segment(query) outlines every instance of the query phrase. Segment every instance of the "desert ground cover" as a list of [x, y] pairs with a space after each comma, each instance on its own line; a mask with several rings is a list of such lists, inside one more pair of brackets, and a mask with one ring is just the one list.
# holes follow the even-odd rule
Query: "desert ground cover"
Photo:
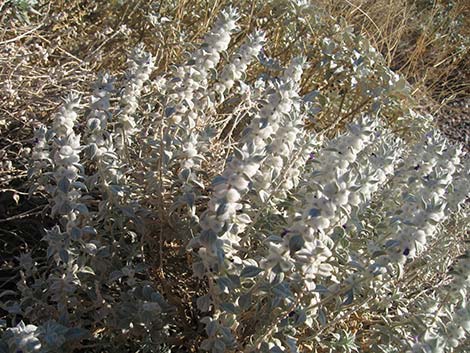
[[159, 1], [2, 0], [0, 8], [0, 352], [431, 352], [466, 352], [470, 344], [470, 260], [468, 203], [469, 189], [469, 89], [470, 7], [466, 1], [379, 0]]

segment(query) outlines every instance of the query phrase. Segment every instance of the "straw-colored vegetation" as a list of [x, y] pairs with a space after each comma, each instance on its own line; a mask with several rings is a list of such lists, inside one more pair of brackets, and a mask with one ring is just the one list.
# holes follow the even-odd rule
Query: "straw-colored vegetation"
[[464, 352], [470, 343], [470, 258], [468, 232], [469, 161], [468, 149], [470, 10], [466, 1], [271, 0], [267, 1], [82, 1], [3, 0], [0, 6], [0, 352], [360, 352]]

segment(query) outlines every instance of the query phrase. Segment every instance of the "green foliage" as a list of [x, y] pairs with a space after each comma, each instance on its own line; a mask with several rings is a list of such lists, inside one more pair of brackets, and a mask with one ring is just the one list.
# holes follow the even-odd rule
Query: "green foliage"
[[[38, 127], [30, 157], [30, 195], [44, 195], [49, 205], [39, 251], [19, 254], [17, 290], [0, 293], [9, 324], [2, 325], [0, 352], [132, 351], [286, 352], [450, 352], [462, 345], [470, 327], [467, 304], [469, 289], [468, 223], [469, 165], [461, 146], [453, 145], [434, 128], [432, 118], [409, 109], [411, 86], [391, 70], [370, 43], [343, 21], [332, 27], [330, 16], [305, 2], [276, 1], [268, 17], [254, 18], [254, 24], [272, 16], [286, 25], [277, 35], [269, 27], [246, 36], [239, 24], [248, 14], [246, 9], [223, 9], [200, 43], [185, 43], [192, 51], [164, 72], [154, 69], [161, 57], [140, 44], [128, 53], [127, 70], [123, 78], [102, 72], [85, 98], [72, 93], [66, 97], [50, 125]], [[155, 15], [163, 26], [179, 25], [178, 19]], [[268, 56], [281, 48], [286, 52], [282, 60]], [[168, 250], [177, 243], [181, 254]], [[176, 268], [181, 276], [169, 277]], [[193, 278], [184, 277], [192, 269]]]

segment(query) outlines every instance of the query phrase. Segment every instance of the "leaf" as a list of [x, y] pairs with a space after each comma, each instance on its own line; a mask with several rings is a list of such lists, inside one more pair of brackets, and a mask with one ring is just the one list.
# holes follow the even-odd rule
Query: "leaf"
[[234, 338], [230, 328], [222, 326], [219, 326], [219, 334], [223, 335], [222, 336], [222, 340], [227, 343], [226, 344], [230, 345], [234, 340]]
[[322, 294], [326, 294], [330, 292], [328, 288], [322, 285], [318, 284], [315, 287], [315, 291]]
[[191, 175], [191, 170], [189, 169], [184, 169], [180, 171], [179, 175], [182, 180], [187, 182], [189, 179]]
[[346, 293], [345, 297], [346, 297], [344, 301], [343, 300], [343, 305], [350, 305], [353, 301], [354, 297], [354, 293], [352, 289], [347, 292]]
[[62, 248], [61, 250], [60, 248], [59, 255], [60, 259], [65, 263], [68, 263], [69, 258], [69, 254], [67, 250]]
[[324, 326], [325, 326], [327, 322], [327, 318], [323, 308], [319, 308], [318, 311], [318, 319], [321, 325]]
[[97, 257], [103, 257], [101, 258], [109, 257], [111, 255], [110, 251], [110, 247], [108, 246], [103, 246], [99, 248], [96, 254]]
[[213, 340], [211, 339], [206, 339], [204, 340], [203, 340], [200, 346], [200, 350], [201, 349], [205, 351], [210, 351], [212, 349], [213, 345]]
[[387, 254], [386, 252], [381, 250], [378, 250], [373, 252], [371, 257], [372, 259], [376, 258], [380, 256], [386, 255]]
[[263, 118], [259, 120], [259, 129], [263, 129], [267, 127], [269, 123], [269, 120], [267, 118]]
[[262, 203], [265, 203], [269, 197], [269, 193], [268, 193], [264, 190], [259, 190], [258, 194]]
[[79, 240], [81, 238], [82, 234], [82, 230], [80, 228], [76, 227], [72, 227], [71, 232], [70, 234], [73, 240]]
[[95, 275], [95, 274], [94, 270], [90, 267], [89, 266], [85, 266], [81, 268], [79, 272], [83, 273], [92, 274], [90, 275]]
[[354, 260], [353, 260], [349, 262], [349, 264], [352, 268], [356, 268], [361, 271], [364, 271], [365, 269], [360, 263]]
[[285, 351], [281, 349], [281, 348], [277, 346], [272, 346], [274, 347], [270, 348], [269, 353], [285, 353]]
[[64, 337], [65, 335], [66, 340], [77, 340], [82, 339], [89, 335], [89, 332], [82, 328], [76, 327], [74, 328], [69, 328], [65, 334]]
[[205, 230], [201, 233], [200, 237], [200, 241], [206, 248], [210, 248], [215, 244], [217, 240], [217, 236], [215, 232], [211, 230]]
[[68, 193], [70, 185], [70, 181], [66, 178], [64, 177], [60, 179], [57, 186], [58, 186], [59, 190], [63, 192], [64, 193]]
[[225, 277], [221, 277], [217, 279], [217, 284], [221, 291], [224, 293], [228, 294], [233, 287], [233, 283], [232, 282], [229, 278]]
[[237, 314], [237, 311], [235, 305], [231, 303], [225, 302], [220, 304], [220, 307], [227, 312], [231, 313], [232, 314]]
[[214, 186], [221, 184], [223, 184], [227, 182], [227, 178], [226, 178], [222, 176], [216, 176], [212, 181], [211, 185]]
[[238, 214], [237, 216], [237, 220], [242, 223], [245, 224], [250, 224], [252, 221], [250, 217], [248, 216], [250, 215], [245, 214], [241, 213], [243, 214]]
[[185, 193], [183, 196], [184, 203], [190, 208], [192, 208], [193, 207], [195, 203], [196, 195], [193, 193]]
[[210, 310], [210, 306], [212, 303], [212, 299], [211, 301], [210, 295], [205, 295], [198, 298], [197, 297], [196, 304], [198, 309], [202, 312], [207, 312]]
[[120, 209], [123, 214], [129, 218], [135, 218], [135, 213], [133, 208], [131, 207], [121, 207]]
[[306, 322], [307, 318], [307, 316], [304, 310], [297, 310], [296, 314], [296, 318], [294, 324], [297, 326], [301, 325]]
[[287, 336], [286, 337], [286, 342], [289, 348], [289, 353], [298, 353], [297, 343], [297, 339], [293, 337]]
[[111, 272], [111, 274], [109, 276], [108, 282], [113, 282], [123, 277], [124, 275], [122, 271], [118, 270]]
[[273, 293], [283, 298], [292, 298], [293, 296], [293, 295], [287, 283], [280, 283], [273, 288]]
[[77, 181], [76, 181], [72, 183], [72, 186], [75, 188], [87, 193], [88, 191], [88, 189], [84, 183]]
[[90, 143], [92, 144], [89, 144], [85, 152], [87, 155], [89, 159], [93, 159], [95, 157], [98, 150], [98, 148], [96, 144], [94, 143]]
[[235, 275], [229, 275], [231, 274], [227, 275], [231, 283], [231, 286], [234, 288], [236, 288], [240, 286], [241, 285], [240, 278], [239, 276]]
[[97, 233], [96, 229], [91, 226], [86, 226], [82, 228], [82, 232], [86, 234], [94, 235], [98, 234]]
[[218, 216], [224, 215], [227, 211], [229, 209], [229, 205], [227, 203], [223, 203], [219, 205], [217, 209], [216, 214]]
[[240, 160], [241, 161], [245, 160], [244, 159], [244, 154], [239, 148], [235, 147], [233, 149], [233, 153], [236, 159]]
[[318, 90], [314, 90], [308, 93], [303, 96], [303, 100], [306, 102], [310, 102], [314, 101], [317, 96], [319, 96], [320, 92]]
[[214, 342], [214, 344], [212, 350], [213, 353], [224, 353], [226, 350], [226, 344], [220, 339], [216, 339]]
[[202, 278], [205, 274], [205, 268], [204, 264], [200, 261], [198, 262], [194, 262], [192, 265], [193, 275], [198, 278]]
[[86, 205], [82, 204], [75, 204], [75, 210], [79, 212], [81, 215], [85, 216], [89, 214], [89, 211]]
[[302, 249], [302, 248], [305, 243], [305, 242], [302, 236], [300, 235], [295, 235], [289, 239], [289, 251], [290, 249], [291, 253], [294, 253]]
[[256, 266], [246, 266], [241, 272], [240, 277], [250, 278], [255, 277], [264, 270]]
[[166, 109], [165, 107], [164, 114], [166, 118], [167, 118], [174, 114], [176, 111], [175, 107], [167, 107]]
[[151, 300], [152, 294], [154, 293], [154, 289], [149, 285], [144, 285], [142, 289], [142, 294], [145, 300]]
[[343, 227], [338, 226], [334, 228], [332, 234], [331, 233], [331, 238], [336, 241], [336, 240], [341, 239], [346, 235], [345, 231]]
[[248, 294], [244, 294], [239, 297], [238, 302], [239, 305], [242, 310], [247, 310], [251, 305], [252, 300], [252, 296], [251, 293], [246, 293]]
[[321, 214], [321, 210], [316, 208], [311, 208], [309, 212], [309, 216], [314, 217], [319, 217]]
[[390, 240], [389, 240], [385, 243], [385, 247], [390, 248], [397, 246], [401, 245], [400, 244], [400, 241], [392, 239]]
[[207, 335], [210, 337], [215, 336], [217, 329], [217, 322], [215, 321], [210, 321], [206, 326], [205, 330], [206, 330]]

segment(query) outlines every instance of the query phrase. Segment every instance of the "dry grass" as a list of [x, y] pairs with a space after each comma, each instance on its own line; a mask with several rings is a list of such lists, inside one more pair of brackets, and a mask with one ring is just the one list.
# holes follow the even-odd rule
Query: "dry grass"
[[404, 0], [388, 1], [347, 0], [336, 2], [324, 1], [328, 11], [336, 16], [342, 16], [358, 30], [366, 35], [374, 45], [384, 56], [389, 67], [403, 75], [415, 86], [415, 92], [419, 91], [441, 103], [468, 96], [470, 86], [467, 80], [460, 75], [468, 75], [469, 69], [468, 49], [470, 30], [470, 7], [468, 2], [463, 0], [451, 1], [452, 6], [446, 1], [414, 1]]
[[[262, 1], [199, 1], [178, 1], [176, 7], [160, 6], [155, 2], [136, 0], [123, 2], [115, 1], [102, 2], [54, 0], [38, 8], [39, 14], [32, 14], [30, 24], [17, 20], [10, 2], [6, 1], [0, 6], [4, 10], [0, 16], [0, 80], [3, 86], [1, 95], [0, 110], [3, 116], [0, 120], [0, 129], [5, 129], [5, 117], [16, 120], [24, 128], [26, 122], [47, 119], [55, 109], [66, 92], [86, 90], [98, 71], [107, 70], [114, 74], [122, 73], [125, 66], [126, 50], [142, 41], [158, 59], [156, 74], [167, 71], [169, 64], [181, 62], [185, 52], [191, 49], [188, 45], [201, 37], [220, 10], [229, 4], [245, 9], [237, 42], [255, 28], [262, 27], [270, 39], [269, 54], [285, 63], [292, 54], [279, 39], [285, 29], [281, 21], [275, 21], [283, 14]], [[389, 1], [346, 0], [342, 1], [316, 0], [316, 5], [333, 16], [330, 26], [334, 24], [334, 18], [343, 18], [368, 37], [371, 42], [383, 55], [387, 64], [413, 84], [415, 97], [425, 109], [434, 113], [468, 96], [470, 68], [468, 54], [470, 8], [465, 0], [455, 0], [452, 8], [446, 11], [444, 2], [435, 2], [429, 6], [426, 1], [411, 1], [407, 0]], [[173, 20], [170, 26], [152, 26], [146, 17], [151, 11], [157, 11]], [[299, 25], [299, 38], [309, 29], [309, 25]], [[182, 32], [188, 35], [184, 38], [179, 37]]]
[[337, 17], [343, 17], [359, 31], [367, 36], [373, 44], [383, 55], [388, 66], [406, 78], [413, 86], [413, 95], [421, 110], [434, 115], [440, 128], [452, 139], [459, 141], [469, 148], [470, 123], [468, 117], [470, 113], [469, 105], [470, 89], [470, 3], [465, 0], [446, 1], [438, 0], [433, 1], [389, 0], [372, 1], [368, 0], [348, 0], [340, 1], [320, 0], [319, 2], [332, 14]]
[[[162, 15], [172, 19], [171, 26], [152, 26], [146, 16], [158, 2], [140, 0], [99, 2], [82, 0], [53, 0], [37, 8], [37, 14], [30, 14], [30, 23], [17, 19], [17, 12], [8, 0], [0, 3], [0, 199], [3, 205], [0, 209], [0, 218], [14, 221], [26, 218], [34, 221], [42, 202], [27, 201], [26, 171], [32, 132], [39, 122], [48, 123], [65, 95], [71, 91], [82, 93], [87, 91], [99, 71], [106, 70], [120, 76], [125, 68], [126, 50], [143, 41], [148, 50], [157, 56], [157, 67], [154, 75], [167, 71], [170, 63], [182, 62], [185, 52], [192, 49], [189, 45], [205, 33], [219, 11], [230, 3], [236, 7], [248, 9], [240, 24], [241, 30], [236, 39], [236, 43], [255, 28], [263, 27], [271, 41], [266, 51], [275, 58], [285, 63], [292, 54], [280, 39], [285, 28], [275, 20], [283, 15], [262, 1], [200, 1], [180, 0], [175, 8], [164, 7]], [[470, 30], [470, 7], [466, 0], [453, 1], [454, 7], [445, 13], [443, 0], [434, 2], [399, 0], [343, 0], [316, 0], [317, 5], [333, 16], [330, 25], [334, 24], [334, 18], [343, 18], [359, 32], [364, 33], [384, 57], [387, 64], [395, 71], [403, 75], [413, 86], [414, 100], [418, 102], [423, 110], [438, 114], [441, 120], [448, 122], [463, 116], [457, 123], [466, 124], [465, 132], [449, 130], [454, 139], [468, 139], [468, 108], [454, 105], [469, 98], [470, 84], [469, 42]], [[191, 292], [184, 287], [191, 280], [182, 268], [170, 263], [176, 269], [166, 277], [156, 274], [154, 279], [169, 297], [182, 298]], [[188, 296], [186, 303], [174, 303], [185, 315], [187, 330], [191, 324], [193, 307]], [[7, 223], [1, 235], [16, 236], [25, 223]], [[167, 263], [172, 259], [185, 260], [171, 248], [162, 261]], [[370, 319], [362, 312], [353, 317], [359, 328]], [[13, 255], [12, 249], [2, 252], [2, 261], [8, 263]], [[307, 24], [299, 26], [299, 38], [310, 29]], [[306, 92], [312, 89], [310, 81], [306, 81], [301, 90]], [[331, 121], [320, 122], [323, 129], [330, 127]], [[176, 276], [184, 276], [188, 282], [178, 283]], [[26, 244], [34, 240], [14, 240]], [[360, 110], [362, 102], [358, 102], [355, 110]], [[259, 68], [255, 67], [252, 71], [253, 78]], [[313, 68], [305, 76], [314, 75]], [[184, 38], [179, 35], [183, 32], [187, 34]], [[456, 25], [460, 18], [462, 25]]]

